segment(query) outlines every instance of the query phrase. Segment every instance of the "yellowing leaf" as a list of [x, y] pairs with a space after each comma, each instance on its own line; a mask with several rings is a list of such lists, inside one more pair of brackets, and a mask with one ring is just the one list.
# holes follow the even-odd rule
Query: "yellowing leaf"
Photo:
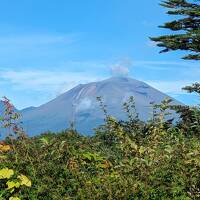
[[0, 151], [2, 152], [6, 152], [10, 150], [11, 149], [10, 145], [4, 145], [0, 144]]
[[145, 152], [145, 149], [142, 145], [139, 150], [139, 153], [142, 154]]
[[138, 146], [135, 142], [131, 142], [131, 147], [136, 150], [138, 149]]
[[20, 187], [20, 183], [19, 182], [9, 181], [6, 183], [8, 187], [7, 189], [18, 188]]
[[111, 167], [111, 163], [110, 162], [106, 160], [105, 162], [104, 160], [104, 163], [99, 164], [98, 167], [104, 169], [110, 168]]
[[110, 168], [109, 167], [109, 166], [105, 164], [99, 164], [98, 167], [104, 169]]
[[17, 177], [21, 180], [21, 185], [24, 185], [28, 187], [31, 187], [31, 182], [25, 175], [21, 175]]
[[4, 168], [0, 170], [0, 179], [8, 179], [12, 176], [14, 175], [14, 171], [12, 169]]
[[20, 200], [20, 198], [16, 197], [10, 197], [9, 200]]

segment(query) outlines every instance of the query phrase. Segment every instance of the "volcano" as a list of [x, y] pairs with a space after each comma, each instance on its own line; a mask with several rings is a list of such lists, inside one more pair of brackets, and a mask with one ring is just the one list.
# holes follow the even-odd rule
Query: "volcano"
[[76, 130], [83, 134], [88, 135], [93, 134], [93, 129], [104, 123], [104, 115], [96, 98], [98, 97], [102, 97], [104, 104], [107, 105], [107, 112], [118, 119], [125, 119], [126, 115], [123, 111], [122, 107], [123, 103], [127, 101], [131, 95], [135, 100], [136, 109], [140, 119], [145, 121], [152, 117], [152, 108], [150, 105], [151, 102], [158, 104], [165, 98], [169, 98], [173, 99], [173, 104], [181, 104], [181, 103], [147, 84], [141, 81], [125, 77], [113, 77], [102, 81], [85, 84], [81, 84], [55, 98], [49, 102], [38, 107], [32, 107], [22, 110], [21, 113], [23, 117], [23, 121], [24, 127], [28, 134], [32, 136], [48, 131], [57, 132], [68, 128], [71, 122], [74, 122]]

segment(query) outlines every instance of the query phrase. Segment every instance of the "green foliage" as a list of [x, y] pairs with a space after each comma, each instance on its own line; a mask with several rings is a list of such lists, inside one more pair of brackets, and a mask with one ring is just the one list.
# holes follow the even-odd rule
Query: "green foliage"
[[[76, 200], [83, 199], [91, 200], [95, 199], [108, 200], [118, 199], [122, 200], [131, 199], [138, 200], [142, 199], [149, 200], [195, 200], [200, 199], [200, 110], [199, 106], [194, 107], [184, 106], [170, 106], [171, 100], [167, 99], [163, 100], [159, 106], [152, 103], [153, 109], [153, 117], [147, 122], [141, 122], [135, 109], [135, 104], [133, 96], [124, 105], [124, 109], [127, 114], [127, 121], [119, 121], [108, 114], [101, 97], [97, 97], [105, 117], [105, 123], [96, 129], [96, 134], [92, 137], [85, 137], [77, 133], [73, 128], [56, 134], [52, 133], [48, 133], [32, 138], [25, 137], [23, 130], [17, 122], [20, 116], [15, 112], [13, 107], [8, 99], [4, 98], [3, 102], [6, 107], [4, 115], [0, 119], [3, 125], [8, 131], [6, 141], [0, 142], [0, 199], [11, 200], [27, 199], [34, 200], [67, 200], [72, 199]], [[161, 28], [165, 28], [175, 31], [183, 31], [182, 33], [152, 38], [161, 47], [166, 47], [162, 52], [174, 50], [188, 50], [195, 53], [183, 58], [200, 60], [200, 6], [197, 0], [195, 4], [185, 0], [167, 0], [162, 2], [162, 6], [169, 8], [168, 14], [183, 16], [185, 17], [167, 23]], [[195, 92], [199, 94], [199, 83], [184, 88], [189, 92]], [[180, 116], [180, 121], [175, 122], [171, 115], [171, 108]]]
[[200, 95], [200, 83], [195, 83], [191, 86], [187, 86], [183, 88], [185, 90], [190, 93], [193, 93], [194, 92]]
[[[106, 113], [105, 124], [96, 129], [96, 134], [92, 137], [85, 137], [72, 130], [67, 130], [57, 134], [52, 133], [48, 133], [32, 138], [15, 139], [13, 143], [14, 148], [5, 142], [1, 144], [4, 150], [0, 151], [1, 156], [6, 156], [0, 163], [0, 169], [5, 169], [8, 171], [2, 177], [7, 179], [4, 183], [4, 192], [6, 187], [14, 188], [16, 193], [8, 194], [22, 199], [41, 200], [93, 199], [130, 199], [165, 200], [169, 199], [180, 200], [200, 199], [200, 136], [199, 121], [194, 121], [200, 118], [200, 112], [196, 112], [196, 117], [187, 122], [187, 129], [183, 125], [184, 118], [176, 124], [171, 122], [169, 123], [170, 112], [169, 112], [171, 100], [167, 99], [163, 100], [160, 105], [153, 105], [156, 110], [154, 118], [146, 123], [139, 120], [136, 113], [134, 105], [134, 99], [131, 98], [124, 106], [127, 113], [127, 121], [119, 121]], [[14, 176], [11, 168], [16, 170], [17, 174], [25, 174], [31, 179], [30, 183], [25, 176]], [[103, 109], [105, 107], [101, 99]], [[31, 187], [24, 187], [24, 184]], [[196, 128], [192, 128], [195, 123]]]
[[188, 0], [165, 0], [167, 1], [162, 1], [161, 5], [164, 7], [169, 9], [167, 13], [167, 14], [177, 16], [177, 19], [174, 20], [170, 22], [168, 22], [161, 26], [159, 27], [174, 31], [176, 34], [167, 35], [158, 37], [151, 38], [151, 40], [155, 41], [159, 47], [164, 47], [164, 48], [161, 52], [161, 53], [166, 52], [177, 50], [183, 50], [191, 52], [194, 54], [190, 54], [184, 57], [184, 59], [195, 60], [200, 60], [200, 8], [200, 4], [199, 0], [192, 0], [192, 2]]
[[21, 174], [21, 175], [16, 176], [13, 170], [8, 168], [4, 168], [0, 170], [0, 198], [3, 199], [16, 200], [20, 200], [20, 198], [16, 196], [20, 195], [20, 190], [23, 189], [24, 186], [29, 187], [31, 187], [31, 182], [26, 176]]

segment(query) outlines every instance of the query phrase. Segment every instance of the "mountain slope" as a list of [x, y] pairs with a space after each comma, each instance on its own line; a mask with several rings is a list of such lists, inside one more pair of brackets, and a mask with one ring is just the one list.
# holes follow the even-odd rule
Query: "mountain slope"
[[[96, 99], [96, 97], [101, 96], [104, 102], [107, 106], [109, 114], [110, 114], [120, 119], [125, 119], [125, 114], [122, 110], [122, 105], [130, 96], [134, 96], [136, 104], [136, 108], [140, 118], [143, 120], [146, 120], [151, 117], [152, 110], [150, 107], [150, 102], [160, 103], [164, 98], [169, 97], [165, 94], [153, 88], [147, 84], [143, 82], [129, 78], [123, 78], [114, 77], [103, 81], [90, 83], [89, 84], [79, 85], [49, 102], [39, 107], [28, 109], [22, 110], [23, 120], [24, 126], [27, 131], [30, 135], [34, 135], [48, 130], [53, 131], [57, 131], [65, 129], [69, 126], [70, 122], [74, 121], [76, 126], [77, 130], [85, 134], [92, 134], [92, 129], [104, 122], [103, 121], [104, 117], [102, 112]], [[175, 100], [174, 100], [174, 104], [182, 104]]]

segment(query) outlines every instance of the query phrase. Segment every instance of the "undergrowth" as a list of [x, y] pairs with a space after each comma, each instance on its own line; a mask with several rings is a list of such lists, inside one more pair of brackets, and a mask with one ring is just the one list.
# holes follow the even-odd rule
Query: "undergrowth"
[[[124, 104], [124, 108], [127, 113], [127, 121], [119, 121], [108, 114], [101, 98], [98, 99], [105, 114], [105, 123], [95, 130], [96, 134], [90, 138], [79, 134], [76, 130], [72, 129], [57, 133], [50, 132], [31, 138], [25, 136], [23, 131], [18, 123], [15, 123], [18, 117], [13, 109], [5, 110], [5, 116], [0, 119], [9, 130], [8, 136], [0, 145], [0, 169], [9, 169], [14, 170], [17, 175], [15, 179], [22, 174], [30, 181], [28, 187], [26, 185], [14, 186], [12, 192], [8, 193], [8, 185], [2, 177], [0, 177], [0, 195], [2, 199], [7, 199], [13, 197], [26, 200], [42, 200], [95, 199], [121, 199], [130, 199], [138, 200], [142, 199], [153, 200], [179, 200], [200, 199], [200, 112], [199, 107], [192, 108], [183, 106], [170, 106], [171, 100], [167, 99], [162, 101], [161, 105], [153, 105], [154, 109], [154, 115], [152, 119], [147, 122], [140, 122], [134, 106], [134, 98], [130, 98], [128, 102]], [[181, 118], [178, 122], [174, 122], [170, 114], [169, 109], [177, 110]], [[8, 100], [4, 99], [9, 106], [11, 104]]]

